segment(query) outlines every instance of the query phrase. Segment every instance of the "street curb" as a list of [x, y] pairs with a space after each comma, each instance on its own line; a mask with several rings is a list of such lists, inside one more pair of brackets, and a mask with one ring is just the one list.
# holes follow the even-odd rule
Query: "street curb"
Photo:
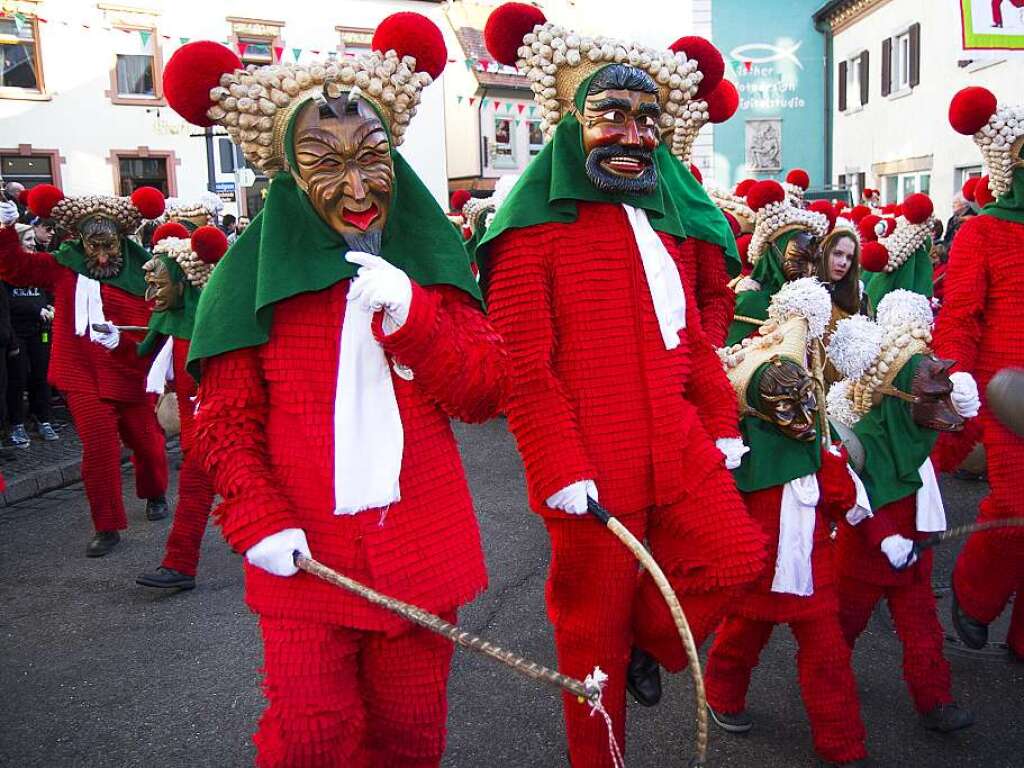
[[7, 480], [7, 487], [5, 492], [0, 495], [0, 508], [6, 507], [71, 484], [81, 480], [81, 459], [72, 459], [27, 474], [14, 480]]

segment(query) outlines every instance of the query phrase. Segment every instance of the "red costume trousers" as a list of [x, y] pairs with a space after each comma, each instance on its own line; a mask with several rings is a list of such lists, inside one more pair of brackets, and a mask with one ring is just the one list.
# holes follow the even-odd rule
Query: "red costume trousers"
[[931, 583], [931, 558], [927, 557], [913, 566], [913, 579], [901, 584], [882, 585], [860, 580], [848, 573], [841, 574], [839, 581], [840, 617], [844, 635], [851, 648], [866, 626], [877, 603], [883, 597], [887, 600], [892, 618], [903, 646], [903, 675], [918, 711], [924, 714], [940, 705], [952, 703], [950, 666], [943, 654], [943, 631], [937, 617], [936, 605]]
[[[254, 738], [258, 752], [256, 764], [261, 768], [427, 768], [439, 766], [446, 742], [446, 687], [453, 647], [448, 640], [418, 627], [396, 635], [307, 622], [263, 617], [260, 621], [265, 653], [265, 693], [269, 702]], [[456, 614], [450, 611], [443, 618], [453, 622]]]
[[[617, 742], [624, 748], [626, 669], [633, 644], [649, 652], [670, 671], [680, 671], [687, 661], [666, 604], [649, 576], [640, 577], [637, 561], [625, 546], [596, 520], [566, 516], [544, 516], [553, 549], [546, 595], [549, 617], [553, 624], [560, 671], [583, 680], [598, 665], [610, 676], [602, 700], [613, 721]], [[698, 646], [716, 626], [731, 600], [758, 577], [764, 565], [763, 536], [746, 513], [729, 473], [724, 468], [710, 473], [694, 492], [675, 504], [626, 515], [619, 518], [638, 538], [645, 538], [678, 595]], [[563, 701], [571, 764], [580, 768], [610, 767], [606, 725], [601, 717], [591, 717], [589, 708], [568, 694]]]
[[[852, 671], [850, 648], [844, 640], [837, 614], [832, 611], [815, 617], [788, 622], [798, 646], [797, 659], [799, 685], [811, 727], [815, 750], [823, 759], [841, 764], [866, 757], [864, 726], [859, 715], [857, 685]], [[752, 671], [757, 665], [760, 653], [769, 640], [775, 623], [730, 614], [718, 628], [708, 658], [705, 680], [709, 705], [717, 711], [733, 715], [744, 710]]]
[[[1018, 604], [1022, 599], [1020, 589], [1024, 579], [1024, 528], [1008, 528], [971, 535], [956, 563], [953, 576], [953, 587], [961, 607], [970, 617], [989, 624], [1000, 615], [1016, 591]], [[990, 495], [981, 502], [978, 522], [1013, 517], [1024, 517], [1024, 497], [1021, 493], [1021, 477], [1024, 472], [1024, 441], [996, 422], [985, 409], [981, 414], [984, 442], [986, 449]], [[1011, 646], [1019, 656], [1024, 654], [1024, 612], [1018, 606], [1013, 615], [1010, 632]]]
[[95, 529], [99, 531], [118, 531], [128, 527], [122, 496], [120, 463], [121, 457], [121, 440], [131, 450], [135, 474], [136, 495], [140, 498], [153, 498], [166, 494], [168, 474], [164, 437], [156, 418], [153, 398], [127, 402], [100, 399], [94, 393], [70, 391], [65, 394], [75, 426], [83, 445], [82, 476]]

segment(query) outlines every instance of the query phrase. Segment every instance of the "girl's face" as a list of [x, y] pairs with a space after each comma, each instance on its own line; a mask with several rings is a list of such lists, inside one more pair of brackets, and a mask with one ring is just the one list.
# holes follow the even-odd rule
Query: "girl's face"
[[835, 243], [830, 253], [828, 265], [829, 269], [829, 280], [832, 282], [838, 282], [846, 276], [852, 266], [856, 245], [852, 239], [844, 237]]

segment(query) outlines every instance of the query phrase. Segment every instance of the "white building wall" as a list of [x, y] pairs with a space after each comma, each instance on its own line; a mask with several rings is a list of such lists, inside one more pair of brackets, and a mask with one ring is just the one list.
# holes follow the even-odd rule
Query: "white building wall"
[[[958, 67], [960, 32], [958, 3], [929, 0], [889, 0], [834, 35], [833, 93], [838, 93], [838, 62], [865, 50], [869, 52], [869, 103], [858, 109], [859, 94], [850, 92], [847, 113], [838, 111], [838, 99], [834, 99], [833, 182], [844, 173], [866, 172], [866, 187], [883, 188], [883, 181], [871, 172], [874, 164], [931, 156], [930, 193], [938, 216], [944, 219], [950, 215], [952, 198], [959, 190], [956, 169], [980, 164], [980, 155], [972, 140], [953, 131], [947, 120], [950, 99], [959, 89], [973, 84], [991, 89], [1001, 101], [1020, 101], [1024, 62], [1020, 59], [987, 65], [979, 69]], [[921, 24], [920, 84], [909, 93], [882, 97], [882, 41], [916, 22]]]

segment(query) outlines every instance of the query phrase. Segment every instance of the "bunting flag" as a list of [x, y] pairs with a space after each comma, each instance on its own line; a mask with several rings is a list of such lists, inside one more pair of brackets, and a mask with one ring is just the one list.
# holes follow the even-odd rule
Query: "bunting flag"
[[517, 105], [517, 107], [518, 113], [521, 115], [526, 105], [521, 103]]
[[189, 42], [191, 38], [187, 37], [180, 37], [179, 40], [179, 44], [183, 46]]
[[496, 112], [500, 107], [502, 102], [499, 100], [495, 99], [493, 102], [494, 108]]
[[240, 58], [244, 56], [249, 44], [243, 42], [239, 42], [237, 46]]
[[151, 32], [144, 30], [138, 30], [139, 36], [142, 44], [143, 50], [147, 48], [149, 44], [151, 36]]
[[469, 101], [470, 106], [473, 106], [476, 99], [475, 97], [471, 97], [470, 96]]
[[505, 109], [506, 113], [510, 113], [514, 105], [510, 102], [505, 104]]
[[22, 33], [24, 27], [29, 23], [27, 18], [24, 14], [20, 12], [16, 12], [14, 15], [14, 20], [17, 31], [19, 35]]
[[481, 98], [481, 107], [486, 107], [488, 102], [488, 98]]
[[534, 105], [530, 105], [528, 109], [529, 109], [529, 115], [532, 116], [535, 114], [536, 106]]
[[295, 61], [298, 62], [302, 52], [302, 49], [296, 47], [291, 49]]
[[457, 98], [457, 103], [460, 104], [461, 104], [464, 98], [462, 95], [458, 95]]
[[274, 57], [274, 61], [279, 63], [282, 59], [282, 55], [284, 50], [284, 46], [273, 46]]

